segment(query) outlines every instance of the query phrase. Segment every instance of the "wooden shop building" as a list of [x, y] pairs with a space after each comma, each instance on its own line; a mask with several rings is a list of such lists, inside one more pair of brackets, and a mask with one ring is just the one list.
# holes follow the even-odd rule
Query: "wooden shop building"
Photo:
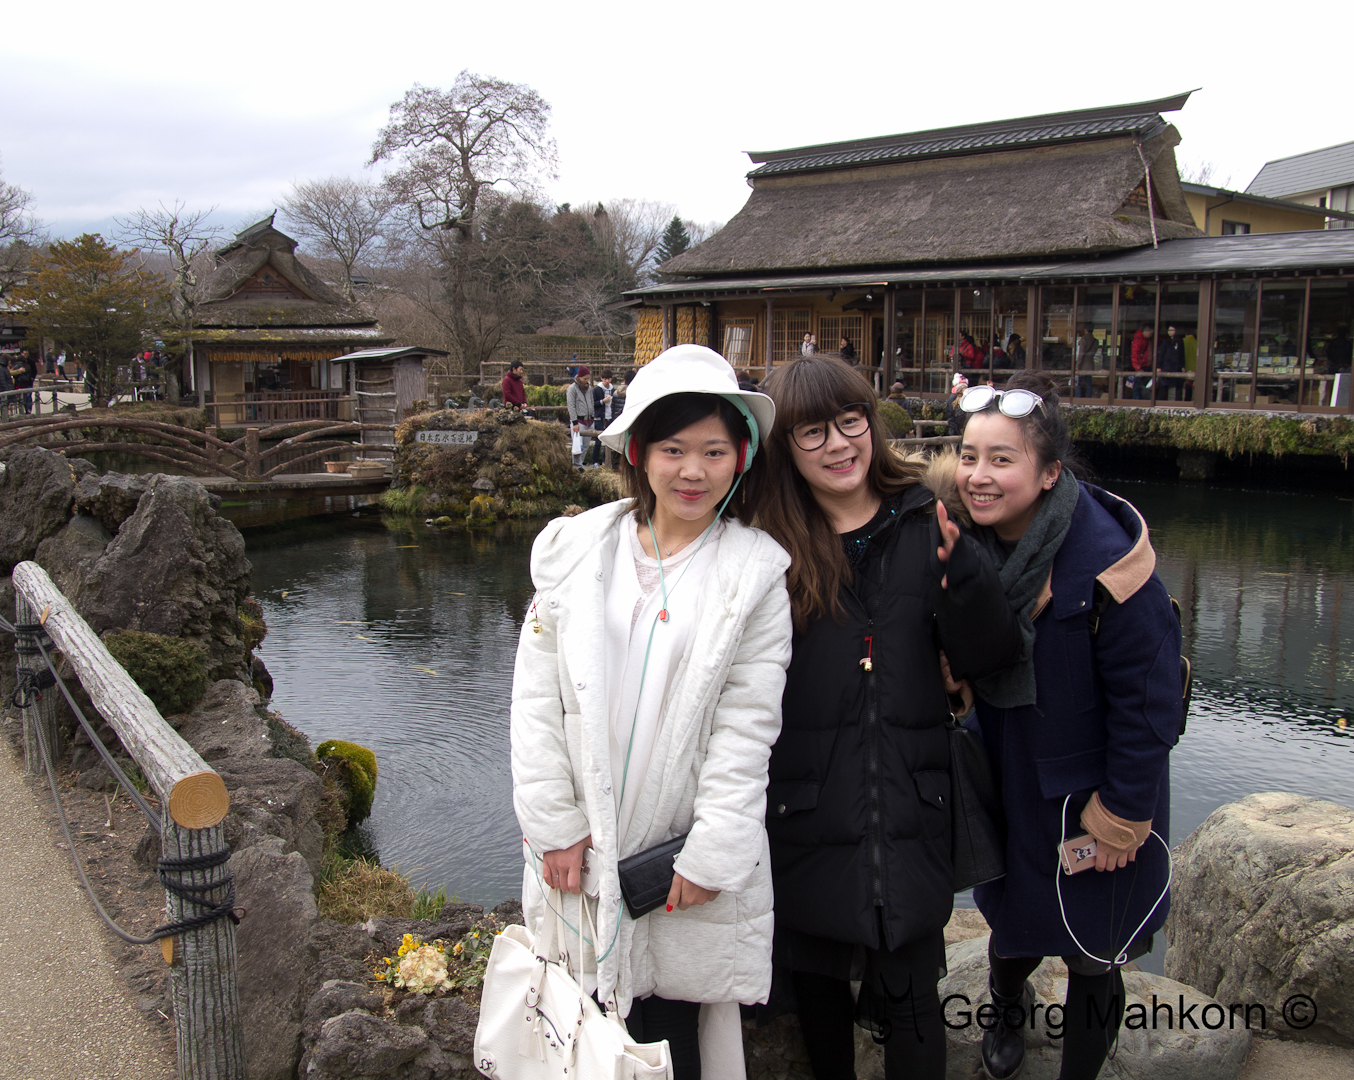
[[[1188, 94], [1155, 101], [753, 154], [752, 193], [742, 210], [712, 238], [663, 264], [661, 283], [626, 294], [639, 309], [635, 362], [644, 363], [670, 344], [697, 342], [719, 350], [738, 369], [765, 370], [798, 356], [805, 333], [816, 335], [819, 351], [835, 352], [844, 338], [882, 391], [900, 381], [909, 397], [942, 398], [959, 369], [974, 383], [1003, 380], [1015, 369], [1040, 369], [1054, 378], [1073, 402], [1349, 413], [1354, 292], [1354, 232], [1340, 228], [1206, 237], [1197, 226], [1180, 181], [1174, 150], [1180, 135], [1161, 115], [1184, 108]], [[1171, 326], [1179, 347], [1161, 348]]]
[[296, 257], [297, 242], [274, 227], [274, 214], [242, 230], [230, 243], [213, 253], [213, 263], [194, 322], [192, 385], [211, 422], [219, 425], [270, 424], [306, 419], [353, 419], [352, 396], [346, 381], [347, 365], [330, 363], [348, 352], [391, 344], [392, 340], [358, 300], [348, 300], [321, 280]]

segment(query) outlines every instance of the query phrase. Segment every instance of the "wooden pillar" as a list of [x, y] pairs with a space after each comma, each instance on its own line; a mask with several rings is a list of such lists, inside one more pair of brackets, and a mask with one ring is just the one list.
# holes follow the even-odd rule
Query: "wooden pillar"
[[1202, 279], [1199, 283], [1199, 306], [1196, 337], [1196, 361], [1193, 384], [1193, 403], [1196, 408], [1202, 409], [1208, 406], [1212, 372], [1213, 342], [1213, 313], [1216, 282], [1212, 279]]
[[672, 311], [672, 305], [668, 304], [664, 304], [660, 306], [661, 314], [661, 331], [660, 352], [665, 351], [672, 345], [672, 338], [670, 334], [670, 319]]
[[884, 353], [881, 366], [881, 376], [882, 386], [880, 392], [880, 397], [887, 397], [895, 377], [897, 346], [896, 289], [893, 284], [885, 287], [884, 308]]
[[773, 315], [773, 301], [768, 298], [766, 302], [765, 329], [765, 375], [769, 376], [773, 369], [773, 358], [774, 354], [773, 341], [774, 320]]

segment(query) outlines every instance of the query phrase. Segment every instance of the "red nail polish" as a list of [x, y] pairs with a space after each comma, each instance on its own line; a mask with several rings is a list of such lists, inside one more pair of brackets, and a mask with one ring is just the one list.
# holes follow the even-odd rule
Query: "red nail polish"
[[673, 905], [671, 904], [667, 904], [666, 907], [667, 912], [672, 912], [673, 910]]

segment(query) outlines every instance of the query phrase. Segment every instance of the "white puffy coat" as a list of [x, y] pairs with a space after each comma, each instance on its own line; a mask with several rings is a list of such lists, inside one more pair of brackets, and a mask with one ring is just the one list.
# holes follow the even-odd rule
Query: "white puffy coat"
[[[519, 640], [512, 693], [511, 752], [515, 808], [524, 836], [538, 855], [571, 846], [591, 833], [601, 872], [598, 936], [600, 999], [613, 991], [622, 1017], [634, 999], [654, 992], [666, 998], [702, 1002], [765, 1001], [771, 977], [772, 889], [764, 817], [769, 749], [779, 734], [781, 697], [791, 648], [791, 614], [784, 576], [790, 558], [768, 534], [729, 520], [698, 598], [698, 619], [666, 698], [660, 731], [624, 852], [617, 852], [616, 815], [610, 768], [606, 671], [622, 671], [625, 657], [607, 657], [603, 622], [605, 589], [618, 546], [635, 526], [628, 499], [548, 524], [534, 542], [530, 570], [537, 591]], [[690, 831], [675, 869], [690, 880], [721, 895], [707, 904], [667, 913], [662, 907], [635, 922], [624, 912], [617, 875], [618, 859]], [[522, 892], [528, 927], [537, 928], [544, 902], [538, 870], [528, 862]], [[565, 916], [577, 928], [577, 899], [569, 897]]]

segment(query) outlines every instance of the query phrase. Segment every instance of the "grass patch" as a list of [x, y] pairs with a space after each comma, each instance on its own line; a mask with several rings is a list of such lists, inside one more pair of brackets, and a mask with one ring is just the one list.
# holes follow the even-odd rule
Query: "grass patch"
[[442, 909], [449, 901], [445, 885], [440, 885], [434, 890], [430, 890], [426, 883], [414, 893], [412, 905], [412, 918], [422, 920], [428, 920], [436, 918], [440, 915]]
[[1332, 455], [1347, 460], [1354, 447], [1354, 425], [1348, 417], [1317, 415], [1307, 417], [1277, 416], [1254, 412], [1214, 410], [1199, 412], [1180, 410], [1136, 408], [1096, 408], [1070, 406], [1063, 409], [1073, 441], [1120, 445], [1142, 445], [1220, 453], [1232, 458], [1240, 455], [1267, 454], [1277, 458], [1287, 455]]
[[104, 643], [112, 655], [150, 699], [163, 716], [185, 712], [204, 697], [207, 686], [205, 651], [196, 643], [182, 639], [134, 630], [123, 630], [105, 635]]
[[317, 889], [317, 903], [320, 917], [347, 925], [363, 922], [370, 918], [413, 917], [414, 896], [408, 878], [394, 869], [383, 868], [376, 862], [360, 856], [349, 858], [336, 851], [329, 851], [324, 857]]

